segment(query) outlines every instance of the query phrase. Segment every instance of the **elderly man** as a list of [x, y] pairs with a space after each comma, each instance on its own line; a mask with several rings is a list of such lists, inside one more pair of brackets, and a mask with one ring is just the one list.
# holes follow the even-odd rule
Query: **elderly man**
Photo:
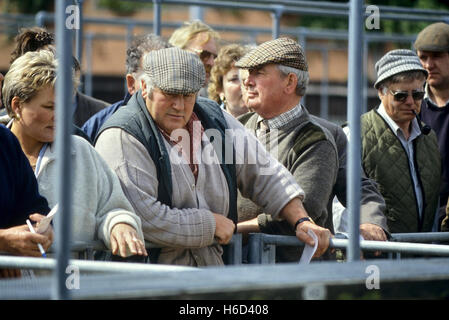
[[421, 63], [428, 73], [427, 83], [425, 89], [426, 93], [422, 103], [420, 116], [422, 120], [434, 130], [437, 136], [440, 151], [442, 159], [442, 182], [440, 192], [440, 202], [439, 221], [445, 214], [445, 208], [448, 201], [449, 193], [449, 141], [448, 137], [449, 133], [449, 26], [447, 23], [439, 22], [430, 25], [423, 29], [418, 35], [414, 45]]
[[183, 26], [175, 30], [169, 40], [169, 44], [197, 54], [200, 58], [205, 68], [206, 74], [206, 80], [203, 87], [200, 92], [200, 96], [208, 97], [207, 88], [210, 79], [211, 71], [218, 54], [218, 41], [220, 38], [219, 34], [209, 26], [201, 21], [195, 20], [190, 22], [186, 22]]
[[[327, 207], [338, 172], [338, 155], [334, 140], [328, 131], [311, 120], [309, 114], [300, 102], [305, 93], [308, 81], [308, 68], [302, 48], [296, 41], [286, 38], [279, 38], [262, 44], [239, 60], [235, 66], [248, 71], [242, 73], [242, 84], [247, 95], [247, 106], [256, 111], [242, 116], [238, 119], [268, 146], [276, 144], [277, 148], [278, 159], [291, 173], [304, 190], [306, 197], [304, 201], [304, 207], [312, 219], [319, 225], [333, 230], [332, 219], [327, 211]], [[239, 196], [238, 206], [239, 214], [239, 229], [243, 232], [257, 232], [289, 234], [294, 234], [294, 230], [284, 223], [272, 223], [272, 217], [261, 208], [248, 199]], [[298, 249], [277, 250], [279, 262], [292, 261], [299, 259]]]
[[428, 73], [421, 64], [416, 54], [409, 50], [400, 49], [388, 52], [376, 64], [377, 80], [373, 86], [377, 89], [381, 103], [379, 107], [361, 116], [362, 140], [362, 164], [367, 176], [376, 181], [386, 202], [386, 214], [388, 226], [391, 232], [395, 233], [410, 232], [427, 232], [432, 230], [435, 214], [438, 207], [438, 199], [441, 175], [441, 164], [436, 135], [432, 130], [429, 134], [423, 134], [422, 125], [416, 118], [416, 114], [420, 112], [421, 103], [424, 96], [424, 83]]
[[[263, 207], [275, 217], [283, 218], [291, 225], [298, 225], [296, 235], [302, 241], [312, 244], [314, 240], [306, 234], [310, 229], [319, 237], [317, 255], [322, 255], [329, 245], [330, 231], [311, 223], [302, 205], [303, 191], [288, 171], [269, 155], [253, 135], [247, 134], [242, 125], [230, 115], [225, 113], [212, 101], [195, 97], [205, 81], [205, 72], [203, 64], [195, 54], [174, 47], [150, 52], [144, 58], [144, 75], [142, 81], [142, 90], [133, 95], [126, 108], [121, 108], [105, 124], [97, 137], [96, 148], [118, 175], [125, 193], [142, 219], [145, 239], [163, 246], [156, 262], [167, 264], [175, 264], [195, 266], [223, 265], [221, 245], [229, 242], [235, 229], [237, 189]], [[270, 170], [264, 170], [264, 164], [270, 164]], [[236, 145], [244, 140], [244, 144]]]
[[[299, 103], [305, 93], [308, 82], [308, 68], [302, 48], [292, 39], [282, 38], [264, 43], [236, 64], [242, 68], [240, 72], [244, 92], [248, 95], [248, 104], [256, 113], [241, 116], [240, 120], [250, 129], [257, 133], [258, 123], [268, 122], [270, 128], [278, 129], [281, 134], [269, 136], [270, 143], [277, 142], [279, 149], [279, 160], [294, 176], [304, 189], [306, 194], [304, 205], [307, 211], [318, 223], [332, 228], [332, 199], [336, 194], [342, 202], [346, 203], [346, 150], [347, 140], [342, 128], [328, 121], [308, 114], [307, 109]], [[365, 239], [376, 240], [386, 240], [386, 222], [382, 211], [386, 205], [371, 180], [363, 178], [362, 188], [363, 192], [361, 222], [360, 230]], [[239, 204], [240, 220], [247, 220], [258, 217], [243, 224], [254, 223], [251, 232], [261, 231], [267, 233], [290, 233], [289, 228], [279, 229], [279, 224], [272, 222], [272, 218], [246, 199], [240, 199]], [[291, 249], [289, 254], [279, 254], [279, 260], [295, 260], [298, 256]], [[268, 83], [266, 79], [270, 79], [274, 83], [278, 83], [282, 87], [276, 87]], [[287, 78], [293, 79], [292, 83], [286, 82]], [[337, 150], [338, 164], [335, 157], [335, 150]], [[296, 91], [289, 88], [292, 84]], [[276, 95], [276, 100], [269, 100]]]
[[118, 109], [127, 104], [132, 95], [140, 89], [140, 77], [143, 73], [142, 67], [144, 54], [145, 54], [151, 51], [171, 47], [168, 43], [159, 36], [154, 34], [144, 34], [146, 35], [136, 37], [131, 44], [126, 53], [126, 74], [125, 79], [127, 87], [127, 91], [123, 100], [121, 100], [98, 112], [85, 122], [81, 129], [86, 133], [93, 142], [101, 127], [111, 115], [115, 113]]

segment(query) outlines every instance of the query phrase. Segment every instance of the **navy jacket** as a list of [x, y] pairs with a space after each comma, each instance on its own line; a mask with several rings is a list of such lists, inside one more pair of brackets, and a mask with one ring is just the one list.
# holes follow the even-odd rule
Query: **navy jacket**
[[119, 108], [127, 104], [131, 96], [128, 92], [123, 100], [117, 102], [106, 108], [101, 110], [95, 114], [85, 122], [81, 129], [89, 137], [92, 142], [94, 141], [101, 127], [111, 115], [115, 113]]
[[0, 228], [3, 229], [18, 225], [23, 225], [30, 214], [35, 213], [47, 214], [49, 211], [47, 200], [38, 193], [38, 185], [33, 171], [16, 137], [4, 126], [0, 124]]

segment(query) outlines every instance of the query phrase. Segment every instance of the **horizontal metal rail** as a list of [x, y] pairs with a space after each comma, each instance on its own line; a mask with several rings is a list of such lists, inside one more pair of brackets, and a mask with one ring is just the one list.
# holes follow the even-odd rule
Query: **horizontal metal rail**
[[[136, 263], [129, 263], [106, 261], [91, 261], [87, 260], [71, 259], [68, 265], [76, 267], [83, 272], [103, 272], [122, 273], [137, 272], [162, 271], [166, 272], [185, 271], [193, 271], [198, 270], [198, 268], [181, 266], [154, 264]], [[52, 258], [25, 257], [9, 256], [0, 256], [0, 268], [36, 269], [37, 270], [53, 270], [56, 266], [56, 259]]]
[[[394, 241], [378, 241], [360, 240], [360, 249], [363, 251], [379, 251], [387, 253], [396, 253], [418, 255], [445, 256], [449, 256], [449, 245], [414, 243], [412, 242], [426, 242], [445, 241], [449, 240], [449, 233], [428, 233], [420, 235], [415, 233], [405, 234], [393, 234]], [[274, 235], [259, 233], [252, 233], [249, 237], [249, 248], [248, 259], [250, 263], [274, 263], [276, 246], [288, 246], [301, 247], [305, 245], [294, 236]], [[330, 239], [329, 247], [337, 249], [347, 249], [349, 240], [334, 237]], [[398, 240], [405, 241], [408, 239], [411, 242], [398, 242]]]

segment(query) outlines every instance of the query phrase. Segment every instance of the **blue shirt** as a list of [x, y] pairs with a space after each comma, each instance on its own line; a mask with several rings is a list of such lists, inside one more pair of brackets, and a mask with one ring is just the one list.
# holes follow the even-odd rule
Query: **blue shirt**
[[17, 138], [4, 126], [0, 124], [0, 229], [9, 228], [13, 226], [24, 224], [29, 215], [35, 213], [47, 214], [50, 210], [46, 199], [39, 194], [37, 181], [28, 160], [22, 150]]
[[131, 95], [127, 92], [123, 100], [117, 102], [108, 107], [101, 110], [95, 114], [85, 122], [81, 129], [85, 132], [92, 142], [95, 142], [96, 135], [97, 135], [101, 127], [111, 115], [117, 111], [121, 106], [126, 105], [131, 97]]

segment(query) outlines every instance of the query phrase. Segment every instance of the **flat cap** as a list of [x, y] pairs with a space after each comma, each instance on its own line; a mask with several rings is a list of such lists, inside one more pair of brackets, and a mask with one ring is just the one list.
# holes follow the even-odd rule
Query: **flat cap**
[[395, 75], [403, 72], [414, 71], [422, 71], [427, 77], [428, 73], [423, 67], [417, 55], [413, 51], [406, 49], [398, 49], [390, 51], [381, 58], [375, 65], [375, 69], [377, 73], [377, 79], [374, 85], [375, 88], [378, 89], [380, 83], [389, 78]]
[[248, 69], [272, 63], [279, 64], [295, 68], [304, 71], [308, 71], [308, 67], [302, 47], [294, 40], [287, 38], [278, 38], [278, 39], [267, 41], [258, 46], [240, 59], [235, 65], [235, 67]]
[[188, 94], [197, 93], [203, 86], [205, 82], [205, 69], [203, 64], [196, 54], [191, 53], [176, 47], [172, 47], [151, 51], [145, 55], [143, 65], [144, 72], [153, 80], [153, 84], [164, 92], [171, 94]]
[[449, 52], [449, 24], [438, 22], [430, 25], [425, 28], [419, 33], [415, 42], [414, 46], [417, 50], [424, 51], [445, 52]]

